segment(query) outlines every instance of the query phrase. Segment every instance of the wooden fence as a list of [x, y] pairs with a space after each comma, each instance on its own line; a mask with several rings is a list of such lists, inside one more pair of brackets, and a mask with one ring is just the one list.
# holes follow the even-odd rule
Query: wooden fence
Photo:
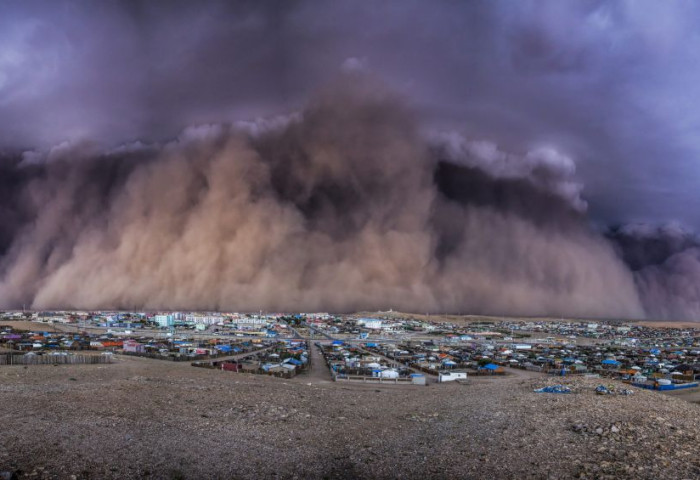
[[336, 382], [348, 381], [349, 382], [376, 383], [394, 383], [392, 384], [404, 383], [413, 384], [413, 379], [409, 377], [389, 378], [376, 377], [356, 375], [334, 374], [333, 377]]
[[0, 355], [0, 365], [46, 365], [75, 364], [104, 364], [113, 363], [112, 355], [53, 355], [49, 354], [45, 355], [27, 354], [6, 353]]
[[227, 370], [223, 370], [220, 365], [215, 365], [210, 362], [204, 362], [198, 361], [191, 363], [191, 366], [202, 368], [213, 369], [236, 373], [243, 373], [259, 375], [266, 375], [281, 378], [290, 379], [302, 371], [282, 371], [270, 372], [260, 368], [255, 369]]
[[211, 355], [198, 355], [192, 356], [181, 354], [172, 354], [174, 355], [148, 352], [125, 352], [121, 351], [119, 355], [131, 356], [145, 358], [168, 361], [175, 362], [190, 362], [200, 360], [214, 359], [218, 357], [223, 357], [231, 354]]

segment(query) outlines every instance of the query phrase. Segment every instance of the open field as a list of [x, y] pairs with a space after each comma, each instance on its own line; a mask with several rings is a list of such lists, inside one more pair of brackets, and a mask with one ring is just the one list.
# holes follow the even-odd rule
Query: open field
[[[355, 315], [359, 316], [373, 318], [385, 317], [394, 318], [412, 318], [419, 321], [459, 323], [498, 322], [502, 321], [521, 322], [568, 322], [572, 321], [579, 322], [593, 322], [606, 321], [602, 319], [573, 318], [561, 317], [520, 317], [485, 315], [466, 315], [444, 314], [428, 314], [412, 313], [389, 311], [391, 312], [360, 312]], [[692, 322], [640, 320], [636, 320], [614, 319], [626, 324], [640, 325], [655, 328], [700, 328], [700, 322]]]
[[[436, 322], [443, 322], [459, 324], [464, 323], [493, 322], [509, 321], [514, 322], [566, 322], [575, 321], [585, 322], [589, 321], [595, 322], [604, 320], [557, 317], [520, 317], [476, 315], [434, 314], [408, 313], [392, 311], [390, 312], [359, 312], [352, 315], [358, 317], [377, 318], [381, 317], [396, 318], [411, 318], [419, 321]], [[85, 327], [74, 324], [52, 324], [22, 320], [0, 320], [0, 325], [10, 325], [15, 328], [27, 330], [38, 329], [51, 332], [58, 331], [76, 331], [77, 329], [97, 332], [105, 330], [101, 328]], [[624, 323], [644, 326], [652, 328], [700, 328], [700, 322], [692, 322], [641, 320], [629, 320], [619, 319]]]
[[700, 404], [700, 388], [694, 388], [690, 389], [664, 392], [664, 394], [686, 401], [695, 403]]
[[31, 331], [62, 332], [75, 333], [83, 331], [91, 333], [104, 333], [108, 328], [85, 326], [77, 324], [50, 323], [21, 320], [0, 320], [0, 326], [9, 326], [17, 330]]
[[430, 314], [412, 313], [391, 311], [389, 312], [360, 312], [354, 315], [372, 318], [386, 317], [393, 318], [412, 318], [419, 321], [462, 323], [497, 322], [503, 321], [524, 322], [554, 322], [567, 321], [597, 321], [589, 319], [575, 319], [563, 317], [529, 317], [486, 315], [456, 314]]
[[[60, 324], [51, 324], [47, 323], [22, 320], [0, 320], [0, 326], [9, 326], [16, 330], [35, 331], [60, 332], [67, 331], [67, 326]], [[73, 326], [73, 331], [75, 331], [75, 326]]]
[[680, 328], [678, 329], [687, 328], [700, 328], [700, 322], [694, 322], [662, 321], [638, 321], [632, 323], [652, 328]]
[[9, 367], [0, 368], [0, 416], [4, 433], [0, 438], [0, 470], [21, 470], [21, 478], [548, 478], [599, 477], [612, 474], [617, 478], [697, 478], [700, 474], [697, 443], [700, 438], [700, 406], [653, 392], [637, 391], [631, 396], [600, 397], [593, 394], [593, 380], [568, 379], [578, 392], [572, 395], [534, 394], [531, 389], [556, 381], [552, 378], [512, 376], [471, 380], [469, 385], [432, 385], [428, 387], [334, 384], [315, 361], [312, 373], [288, 380], [194, 368], [189, 365], [120, 356], [114, 365]]
[[386, 311], [388, 312], [359, 312], [354, 315], [359, 317], [378, 318], [382, 317], [389, 318], [411, 318], [419, 321], [434, 322], [465, 323], [492, 322], [501, 321], [505, 318], [512, 319], [507, 317], [476, 315], [437, 314], [405, 313], [407, 312]]

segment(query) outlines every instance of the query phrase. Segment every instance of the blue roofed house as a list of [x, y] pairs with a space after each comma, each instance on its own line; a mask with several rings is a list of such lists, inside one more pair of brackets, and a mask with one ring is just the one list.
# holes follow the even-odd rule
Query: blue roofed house
[[493, 363], [489, 363], [481, 367], [479, 367], [479, 371], [491, 374], [504, 374], [506, 370], [502, 367], [498, 365]]

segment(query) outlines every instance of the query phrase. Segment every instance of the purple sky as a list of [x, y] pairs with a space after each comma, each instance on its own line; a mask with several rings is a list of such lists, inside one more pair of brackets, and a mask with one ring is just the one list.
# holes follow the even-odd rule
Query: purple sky
[[233, 121], [294, 112], [314, 90], [331, 80], [344, 63], [369, 69], [407, 97], [421, 115], [425, 129], [455, 131], [472, 140], [490, 140], [508, 151], [521, 152], [548, 145], [574, 158], [593, 220], [602, 224], [639, 221], [661, 222], [678, 221], [700, 229], [699, 189], [700, 185], [700, 111], [696, 108], [700, 87], [700, 4], [693, 2], [620, 1], [348, 2], [165, 2], [61, 2], [5, 1], [0, 4], [0, 150], [45, 149], [65, 141], [88, 140], [107, 147], [134, 140], [158, 141], [173, 137], [188, 125], [206, 122]]

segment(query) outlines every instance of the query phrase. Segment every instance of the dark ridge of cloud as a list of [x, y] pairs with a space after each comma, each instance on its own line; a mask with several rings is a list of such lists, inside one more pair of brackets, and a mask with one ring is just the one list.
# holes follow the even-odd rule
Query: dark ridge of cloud
[[700, 247], [691, 247], [674, 254], [661, 264], [648, 266], [635, 273], [635, 277], [641, 297], [649, 316], [664, 320], [693, 320], [697, 321], [700, 317], [700, 262]]
[[649, 266], [657, 266], [662, 264], [672, 256], [692, 248], [700, 247], [700, 241], [694, 233], [676, 224], [668, 224], [660, 226], [645, 224], [628, 224], [614, 227], [607, 231], [606, 235], [615, 245], [626, 264], [633, 270], [637, 271]]
[[18, 168], [22, 161], [22, 155], [0, 154], [0, 259], [5, 254], [12, 243], [16, 232], [20, 230], [29, 217], [29, 213], [22, 199], [22, 189], [29, 179], [36, 176], [36, 171]]
[[[13, 243], [1, 260], [0, 305], [10, 307], [25, 303], [36, 308], [165, 308], [269, 310], [346, 310], [400, 308], [409, 310], [638, 317], [643, 315], [631, 275], [608, 244], [572, 214], [569, 222], [542, 224], [516, 205], [535, 201], [554, 216], [573, 208], [577, 194], [560, 155], [509, 157], [487, 155], [477, 160], [496, 179], [481, 186], [484, 173], [465, 168], [453, 189], [495, 189], [500, 193], [450, 199], [435, 183], [435, 143], [422, 137], [416, 117], [402, 99], [361, 74], [351, 73], [313, 98], [295, 118], [253, 136], [232, 125], [203, 125], [185, 130], [177, 139], [161, 146], [134, 145], [96, 156], [89, 145], [75, 144], [48, 155], [44, 162], [29, 165], [38, 172], [22, 184], [22, 194], [29, 198], [30, 220], [14, 233]], [[551, 188], [549, 205], [538, 199]]]
[[540, 227], [548, 226], [556, 228], [565, 228], [573, 224], [580, 225], [583, 219], [581, 213], [565, 202], [554, 192], [536, 188], [528, 179], [519, 178], [503, 179], [494, 178], [479, 168], [459, 165], [446, 161], [439, 161], [434, 176], [438, 189], [447, 199], [464, 205], [487, 206], [531, 221]]
[[612, 242], [624, 261], [633, 271], [642, 302], [648, 315], [653, 318], [664, 320], [700, 320], [700, 251], [700, 240], [696, 234], [677, 224], [669, 224], [658, 226], [643, 224], [628, 224], [610, 229], [606, 235]]
[[[693, 106], [699, 91], [697, 5], [690, 2], [448, 2], [225, 2], [72, 2], [0, 2], [0, 149], [21, 152], [0, 161], [0, 268], [12, 273], [0, 289], [2, 301], [81, 302], [58, 294], [57, 279], [77, 271], [86, 253], [118, 251], [132, 239], [125, 207], [143, 230], [171, 239], [174, 251], [194, 221], [192, 214], [212, 192], [211, 171], [221, 168], [212, 155], [253, 156], [240, 175], [252, 181], [230, 208], [277, 217], [258, 205], [258, 201], [285, 212], [286, 244], [268, 247], [305, 272], [293, 285], [313, 285], [320, 266], [298, 257], [293, 239], [304, 238], [339, 265], [356, 259], [348, 250], [317, 245], [318, 236], [333, 245], [345, 237], [382, 246], [389, 233], [425, 224], [423, 250], [410, 254], [423, 261], [427, 277], [406, 274], [426, 304], [437, 308], [512, 309], [562, 311], [560, 295], [589, 291], [590, 298], [604, 298], [581, 279], [598, 277], [571, 260], [575, 252], [592, 265], [609, 256], [609, 239], [632, 269], [648, 315], [694, 317], [697, 311], [692, 291], [695, 236], [609, 234], [608, 241], [590, 234], [588, 224], [663, 223], [673, 219], [700, 230], [697, 163], [699, 115]], [[309, 94], [336, 76], [340, 64], [348, 71], [374, 71], [413, 102], [414, 114], [391, 94], [359, 101], [356, 93], [333, 93], [304, 106]], [[165, 284], [160, 292], [144, 281], [155, 302], [165, 301], [168, 293], [189, 303], [167, 272], [186, 277], [195, 269], [179, 270], [171, 257], [157, 273]], [[385, 154], [405, 169], [405, 157], [422, 168], [397, 172], [389, 161], [366, 161], [393, 149], [391, 137], [407, 142], [404, 156]], [[124, 286], [106, 287], [103, 301], [121, 305], [144, 303]], [[524, 245], [534, 250], [556, 242], [551, 260], [529, 263]], [[151, 248], [156, 259], [170, 250], [142, 239], [132, 241], [134, 257]], [[92, 263], [122, 279], [128, 260], [111, 252], [111, 266]], [[230, 297], [263, 290], [259, 278], [245, 277]], [[390, 304], [407, 292], [407, 283], [387, 277], [397, 291], [379, 289]], [[535, 286], [530, 301], [509, 281], [522, 274]], [[239, 278], [207, 254], [199, 254], [220, 278]], [[285, 291], [289, 304], [317, 305], [298, 288]], [[488, 284], [504, 283], [507, 293], [493, 305]], [[390, 174], [419, 198], [397, 193], [386, 177]], [[364, 115], [389, 137], [354, 125]], [[484, 279], [480, 287], [461, 276], [472, 267]], [[218, 220], [238, 241], [247, 237], [224, 218]], [[224, 305], [223, 291], [208, 294], [209, 305]], [[379, 299], [364, 291], [354, 299], [368, 306]], [[182, 217], [168, 210], [164, 198], [180, 202]], [[619, 279], [627, 307], [633, 303], [626, 279]], [[263, 275], [293, 278], [258, 263]], [[335, 131], [333, 125], [347, 125], [348, 138]], [[368, 272], [359, 266], [348, 286]], [[357, 139], [374, 142], [363, 150], [355, 145]], [[335, 152], [336, 161], [325, 160], [325, 151]], [[559, 251], [564, 268], [552, 264]], [[401, 209], [411, 207], [420, 213], [405, 215]], [[586, 301], [576, 298], [574, 305], [581, 311]], [[602, 303], [592, 311], [614, 311]], [[206, 285], [210, 276], [190, 281]], [[539, 294], [555, 290], [554, 300]], [[343, 304], [329, 292], [333, 306]], [[249, 120], [277, 115], [272, 121]]]
[[[555, 193], [537, 188], [526, 178], [495, 178], [488, 173], [476, 167], [460, 165], [443, 160], [438, 162], [434, 172], [434, 178], [438, 191], [448, 202], [458, 205], [492, 209], [504, 215], [510, 215], [531, 222], [544, 232], [550, 231], [555, 234], [561, 231], [585, 231], [585, 220], [582, 214]], [[442, 215], [437, 218], [442, 221], [436, 230], [440, 232], [436, 253], [438, 259], [447, 260], [464, 242], [464, 237], [468, 234], [465, 223], [453, 221], [460, 216], [456, 213], [452, 215]]]
[[468, 132], [475, 138], [486, 139], [508, 151], [528, 151], [534, 144], [552, 144], [576, 158], [579, 178], [586, 184], [591, 216], [600, 223], [663, 222], [674, 219], [700, 229], [700, 204], [696, 196], [699, 115], [692, 106], [700, 84], [697, 25], [699, 6], [692, 2], [569, 2], [551, 1], [393, 2], [309, 1], [97, 2], [8, 1], [0, 3], [0, 148], [41, 149], [66, 141], [93, 140], [104, 148], [137, 138], [149, 143], [169, 139], [190, 124], [221, 123], [298, 110], [310, 93], [333, 77], [338, 67], [353, 58], [414, 99], [426, 126]]

